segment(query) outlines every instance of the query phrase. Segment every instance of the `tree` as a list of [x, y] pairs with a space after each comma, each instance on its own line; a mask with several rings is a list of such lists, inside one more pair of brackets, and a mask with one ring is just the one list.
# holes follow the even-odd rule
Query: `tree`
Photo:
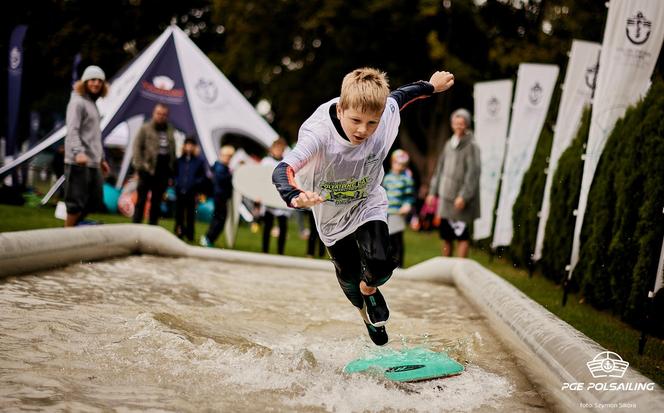
[[588, 206], [581, 235], [581, 248], [579, 262], [573, 276], [578, 277], [581, 290], [588, 301], [599, 308], [608, 308], [630, 323], [638, 323], [643, 312], [648, 290], [653, 287], [664, 228], [664, 217], [662, 213], [664, 202], [664, 175], [659, 173], [664, 157], [664, 121], [661, 114], [664, 110], [664, 83], [660, 80], [653, 84], [647, 96], [634, 107], [628, 109], [624, 117], [617, 122], [608, 139], [594, 178], [588, 199]]

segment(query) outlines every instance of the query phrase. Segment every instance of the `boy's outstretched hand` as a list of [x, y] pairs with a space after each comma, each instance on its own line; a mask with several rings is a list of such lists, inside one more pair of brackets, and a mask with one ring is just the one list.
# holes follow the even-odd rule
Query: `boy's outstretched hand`
[[431, 77], [429, 82], [433, 85], [436, 93], [442, 92], [450, 88], [454, 83], [454, 76], [452, 73], [444, 71], [436, 71]]
[[320, 195], [314, 192], [305, 192], [307, 191], [299, 193], [301, 194], [291, 200], [291, 205], [296, 208], [306, 208], [322, 203], [324, 200]]

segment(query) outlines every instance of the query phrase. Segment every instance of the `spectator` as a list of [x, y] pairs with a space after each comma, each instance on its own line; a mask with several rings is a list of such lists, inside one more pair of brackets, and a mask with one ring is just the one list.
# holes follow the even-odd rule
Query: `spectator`
[[440, 218], [436, 216], [438, 205], [438, 198], [433, 196], [433, 199], [430, 199], [425, 195], [429, 192], [424, 190], [425, 194], [421, 197], [425, 199], [421, 204], [417, 218], [416, 224], [419, 231], [430, 231], [439, 228], [440, 222]]
[[235, 151], [234, 146], [226, 145], [220, 149], [219, 158], [212, 167], [213, 177], [213, 194], [214, 210], [212, 219], [206, 235], [203, 235], [200, 240], [200, 245], [207, 247], [212, 247], [224, 228], [228, 210], [227, 205], [228, 200], [232, 197], [232, 174], [229, 165]]
[[185, 139], [182, 151], [182, 155], [178, 160], [176, 164], [176, 169], [175, 190], [176, 194], [175, 217], [175, 227], [174, 232], [180, 238], [187, 238], [190, 242], [194, 240], [196, 197], [206, 177], [206, 172], [204, 162], [201, 157], [196, 155], [196, 151], [197, 143], [194, 137], [190, 136]]
[[133, 217], [133, 223], [142, 223], [148, 192], [151, 192], [151, 204], [149, 214], [149, 225], [157, 225], [160, 215], [161, 200], [169, 182], [173, 177], [176, 159], [175, 150], [174, 128], [168, 122], [169, 109], [164, 103], [159, 103], [154, 106], [151, 120], [140, 128], [133, 145], [133, 166], [138, 175], [137, 201]]
[[[262, 250], [266, 254], [269, 250], [270, 238], [275, 216], [278, 222], [278, 236], [277, 251], [279, 255], [283, 255], [285, 250], [285, 245], [288, 228], [288, 219], [291, 214], [291, 210], [272, 208], [267, 207], [263, 217], [263, 227]], [[269, 155], [262, 159], [261, 165], [267, 165], [275, 168], [279, 162], [283, 159], [283, 155], [287, 144], [283, 138], [279, 138], [274, 141], [269, 150]]]
[[67, 134], [65, 140], [64, 154], [65, 172], [65, 201], [67, 212], [65, 227], [71, 227], [81, 223], [87, 214], [100, 208], [103, 203], [103, 175], [107, 174], [109, 170], [108, 164], [104, 159], [100, 125], [100, 115], [95, 102], [100, 97], [105, 96], [108, 92], [108, 85], [105, 81], [105, 74], [99, 66], [88, 66], [84, 71], [80, 80], [76, 82], [67, 107], [66, 120]]
[[407, 170], [409, 159], [408, 153], [400, 149], [396, 149], [392, 154], [391, 159], [391, 169], [389, 173], [385, 175], [382, 185], [386, 190], [388, 202], [388, 223], [389, 237], [392, 253], [396, 260], [398, 266], [403, 268], [404, 252], [403, 233], [406, 227], [406, 216], [411, 212], [414, 201], [414, 183], [412, 177]]
[[440, 236], [443, 241], [442, 256], [451, 256], [454, 241], [458, 241], [457, 256], [466, 258], [468, 254], [470, 234], [470, 227], [475, 219], [480, 216], [479, 183], [481, 166], [480, 161], [480, 151], [469, 128], [471, 120], [469, 111], [462, 109], [458, 109], [451, 115], [451, 125], [454, 133], [452, 137], [445, 145], [439, 157], [434, 175], [432, 177], [426, 202], [430, 204], [438, 194], [439, 200], [437, 215], [441, 217], [440, 228]]

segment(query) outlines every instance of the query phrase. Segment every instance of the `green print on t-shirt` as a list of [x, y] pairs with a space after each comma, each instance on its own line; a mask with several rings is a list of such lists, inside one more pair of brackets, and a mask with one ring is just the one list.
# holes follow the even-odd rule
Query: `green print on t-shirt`
[[364, 199], [368, 197], [367, 187], [369, 182], [369, 177], [365, 177], [358, 179], [342, 180], [333, 182], [325, 181], [321, 182], [321, 193], [326, 201], [331, 201], [338, 205], [345, 204], [358, 200]]

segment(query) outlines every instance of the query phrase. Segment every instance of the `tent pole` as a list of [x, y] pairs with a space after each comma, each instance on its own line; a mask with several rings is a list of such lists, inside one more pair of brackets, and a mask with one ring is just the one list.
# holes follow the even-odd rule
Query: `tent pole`
[[536, 264], [534, 260], [533, 262], [533, 258], [532, 253], [528, 260], [527, 265], [529, 279], [530, 278], [534, 277], [533, 276]]
[[0, 167], [0, 177], [1, 177], [8, 173], [18, 166], [31, 159], [36, 155], [45, 149], [63, 139], [64, 139], [66, 131], [66, 126], [62, 126], [62, 127], [51, 133], [42, 141], [38, 144]]
[[125, 151], [118, 176], [116, 184], [116, 189], [121, 189], [124, 185], [127, 174], [131, 165], [133, 154], [133, 148], [135, 136], [131, 133], [130, 129], [127, 146], [125, 147]]
[[563, 282], [563, 292], [562, 303], [561, 303], [563, 307], [566, 305], [568, 297], [569, 284], [570, 284], [569, 278], [565, 277], [565, 279]]
[[65, 180], [65, 176], [63, 173], [52, 186], [47, 193], [42, 199], [40, 203], [42, 206], [47, 204], [50, 199], [53, 195], [61, 186], [64, 182]]
[[648, 299], [646, 303], [646, 307], [644, 316], [642, 320], [641, 335], [638, 344], [638, 354], [643, 356], [647, 340], [648, 332], [650, 326], [650, 322], [652, 318], [652, 312], [654, 297], [654, 293], [650, 290]]

